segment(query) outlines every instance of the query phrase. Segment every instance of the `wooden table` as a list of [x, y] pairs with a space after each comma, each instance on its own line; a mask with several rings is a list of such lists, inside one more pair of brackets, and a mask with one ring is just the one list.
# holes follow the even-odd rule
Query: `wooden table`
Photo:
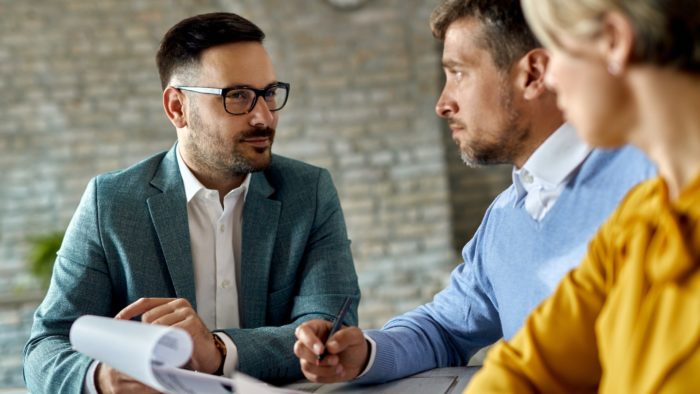
[[291, 389], [312, 393], [323, 394], [327, 393], [360, 394], [422, 394], [426, 393], [447, 394], [461, 394], [471, 378], [480, 367], [455, 367], [453, 368], [440, 368], [424, 372], [398, 380], [378, 385], [359, 385], [350, 383], [322, 384], [302, 382], [292, 384], [284, 387]]

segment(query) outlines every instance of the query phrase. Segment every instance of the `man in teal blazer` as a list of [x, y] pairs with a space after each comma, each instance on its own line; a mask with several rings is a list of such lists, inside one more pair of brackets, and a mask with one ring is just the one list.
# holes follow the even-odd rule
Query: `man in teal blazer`
[[[124, 392], [148, 389], [114, 370], [72, 350], [68, 338], [70, 326], [80, 315], [93, 314], [182, 327], [192, 335], [195, 347], [189, 367], [203, 372], [227, 374], [230, 364], [245, 373], [267, 380], [288, 380], [302, 377], [293, 349], [295, 327], [308, 319], [332, 319], [347, 295], [355, 299], [345, 324], [357, 324], [358, 287], [339, 199], [328, 171], [270, 153], [279, 109], [284, 106], [290, 86], [276, 80], [261, 41], [264, 36], [254, 24], [234, 14], [218, 13], [190, 17], [172, 28], [164, 38], [158, 57], [166, 113], [178, 132], [178, 143], [171, 149], [147, 159], [127, 169], [97, 176], [91, 181], [68, 228], [57, 258], [49, 291], [36, 313], [31, 336], [25, 348], [25, 380], [32, 393]], [[213, 206], [226, 211], [230, 195], [241, 189], [240, 248], [237, 254], [229, 244], [201, 253], [201, 234], [193, 234], [193, 200], [213, 196]], [[201, 264], [219, 264], [222, 252], [236, 262], [237, 300], [197, 299]], [[227, 314], [236, 306], [237, 327], [209, 327], [197, 311], [204, 302], [215, 305], [216, 314]], [[190, 60], [172, 47], [178, 42], [195, 36], [197, 43], [187, 42], [186, 47], [203, 46]], [[222, 86], [229, 91], [211, 95], [183, 85]], [[199, 195], [188, 196], [187, 183], [200, 185]], [[180, 65], [171, 58], [184, 57]]]

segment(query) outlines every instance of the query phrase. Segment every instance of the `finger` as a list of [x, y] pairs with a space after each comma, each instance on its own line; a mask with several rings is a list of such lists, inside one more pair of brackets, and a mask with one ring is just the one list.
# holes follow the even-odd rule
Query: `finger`
[[310, 320], [301, 324], [300, 327], [303, 327], [313, 333], [316, 337], [321, 338], [325, 336], [330, 330], [332, 324], [329, 321], [320, 319], [313, 319], [315, 320]]
[[129, 305], [120, 311], [114, 318], [119, 319], [128, 320], [134, 317], [142, 314], [150, 310], [155, 307], [165, 304], [174, 300], [173, 298], [140, 298], [140, 299]]
[[319, 321], [309, 321], [297, 327], [295, 334], [298, 339], [303, 345], [312, 350], [314, 354], [319, 355], [323, 353], [325, 347], [320, 338], [320, 336], [326, 334], [329, 330], [330, 324], [325, 321], [317, 320]]
[[295, 355], [301, 360], [305, 360], [310, 361], [317, 357], [308, 347], [301, 342], [302, 341], [297, 340], [294, 344], [293, 350]]
[[296, 341], [294, 347], [294, 353], [300, 360], [304, 360], [311, 363], [316, 364], [314, 365], [333, 366], [338, 363], [338, 356], [328, 357], [324, 358], [323, 360], [319, 360], [318, 355], [299, 341]]
[[346, 327], [337, 331], [329, 340], [326, 344], [327, 351], [332, 354], [338, 354], [350, 347], [361, 345], [365, 340], [363, 333], [358, 327]]
[[195, 313], [191, 308], [188, 302], [185, 306], [176, 299], [170, 302], [157, 306], [143, 313], [141, 320], [146, 323], [167, 325], [170, 326], [183, 321], [190, 315]]
[[340, 381], [339, 375], [343, 370], [342, 366], [338, 365], [332, 366], [320, 366], [302, 360], [300, 363], [302, 371], [309, 380], [322, 383], [330, 383]]
[[131, 393], [148, 394], [156, 394], [160, 393], [160, 392], [151, 387], [137, 381], [133, 380], [132, 381], [124, 382], [120, 383], [116, 388], [115, 386], [115, 392]]
[[[156, 306], [142, 314], [141, 321], [145, 323], [154, 324], [159, 324], [171, 326], [184, 320], [190, 315], [195, 314], [195, 313], [190, 304], [185, 299], [169, 299], [169, 302]], [[159, 319], [165, 319], [161, 322], [158, 322]]]
[[176, 310], [169, 312], [162, 310], [163, 314], [159, 316], [156, 314], [148, 314], [151, 312], [148, 312], [142, 316], [142, 322], [152, 324], [167, 326], [180, 326], [184, 325], [185, 321], [187, 320], [188, 316], [180, 311], [181, 310]]
[[145, 394], [158, 393], [158, 391], [149, 386], [146, 385], [128, 375], [111, 368], [110, 372], [112, 383], [112, 391], [119, 393], [143, 393]]

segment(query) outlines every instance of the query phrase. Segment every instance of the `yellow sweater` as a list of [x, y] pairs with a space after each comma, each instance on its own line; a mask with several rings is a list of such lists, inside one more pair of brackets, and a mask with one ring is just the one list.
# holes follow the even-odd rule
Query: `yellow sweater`
[[665, 183], [659, 178], [641, 184], [629, 194], [591, 242], [587, 255], [581, 265], [567, 275], [553, 295], [542, 303], [529, 317], [520, 331], [510, 342], [500, 342], [489, 354], [483, 368], [475, 376], [465, 393], [511, 392], [516, 393], [531, 392], [560, 393], [595, 392], [618, 394], [631, 393], [700, 393], [700, 176], [673, 202], [669, 201]]

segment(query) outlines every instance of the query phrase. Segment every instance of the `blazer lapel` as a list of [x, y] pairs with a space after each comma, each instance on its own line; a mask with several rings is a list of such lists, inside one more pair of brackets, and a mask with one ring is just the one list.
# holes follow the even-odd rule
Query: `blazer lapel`
[[264, 172], [253, 173], [243, 212], [242, 228], [241, 275], [241, 287], [239, 291], [240, 319], [242, 328], [261, 326], [265, 325], [269, 275], [273, 250], [276, 237], [279, 217], [281, 209], [281, 202], [267, 198], [275, 191], [268, 182]]
[[176, 144], [164, 157], [160, 167], [150, 183], [163, 192], [147, 199], [150, 214], [174, 288], [176, 297], [187, 299], [196, 311], [196, 302], [194, 276], [190, 243], [186, 199], [183, 182], [179, 172], [175, 150]]

